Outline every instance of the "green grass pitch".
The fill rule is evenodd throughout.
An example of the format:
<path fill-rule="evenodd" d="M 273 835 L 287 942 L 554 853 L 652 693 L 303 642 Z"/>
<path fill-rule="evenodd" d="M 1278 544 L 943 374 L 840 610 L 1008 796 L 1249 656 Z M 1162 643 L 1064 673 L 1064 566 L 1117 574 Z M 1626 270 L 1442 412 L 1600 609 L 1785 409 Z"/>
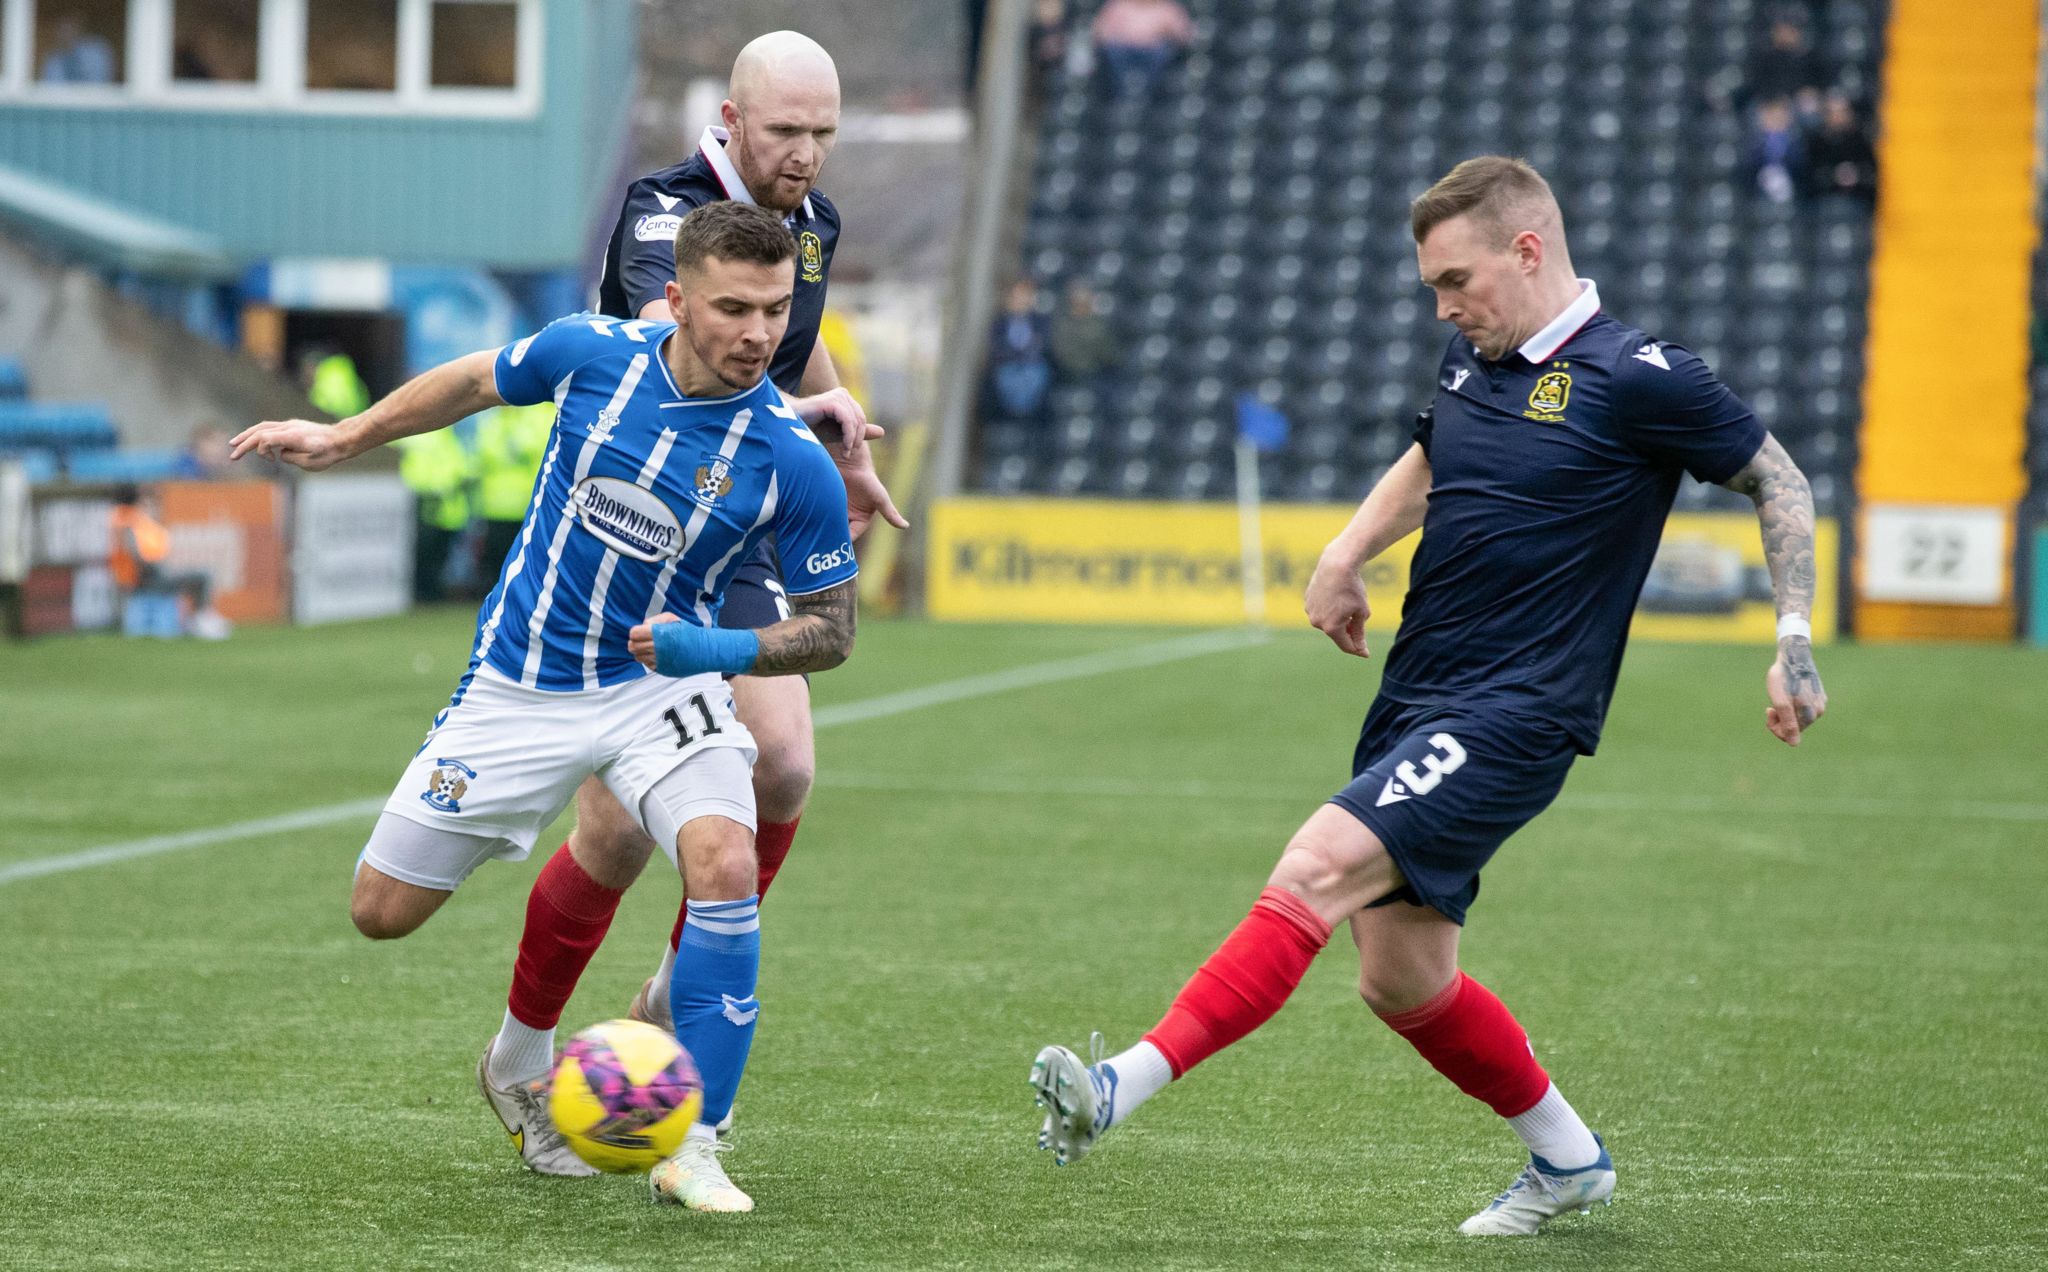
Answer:
<path fill-rule="evenodd" d="M 1559 804 L 1502 850 L 1467 931 L 1465 964 L 1516 1009 L 1557 1081 L 1611 1145 L 1621 1178 L 1615 1206 L 1520 1243 L 1463 1240 L 1454 1227 L 1520 1168 L 1520 1146 L 1487 1110 L 1451 1089 L 1361 1007 L 1342 939 L 1274 1022 L 1161 1097 L 1085 1162 L 1060 1171 L 1036 1151 L 1026 1069 L 1043 1042 L 1130 1041 L 1244 912 L 1288 833 L 1339 783 L 1377 672 L 1302 632 L 1266 644 L 945 702 L 820 732 L 821 779 L 791 862 L 765 908 L 764 1011 L 729 1167 L 761 1209 L 727 1220 L 650 1206 L 640 1179 L 548 1180 L 524 1172 L 472 1086 L 471 1067 L 501 1012 L 533 862 L 487 866 L 413 938 L 373 945 L 347 923 L 346 885 L 370 815 L 31 877 L 21 862 L 384 795 L 459 673 L 470 616 L 443 611 L 315 631 L 246 631 L 217 647 L 77 639 L 0 650 L 0 1268 L 597 1268 L 2037 1268 L 2048 1265 L 2048 660 L 2017 649 L 1831 648 L 1820 655 L 1834 710 L 1796 753 L 1764 733 L 1761 649 L 1637 645 L 1599 756 L 1579 764 Z M 821 706 L 1173 638 L 1171 631 L 871 623 L 851 665 L 815 681 Z M 628 900 L 564 1020 L 570 1027 L 621 1013 L 664 941 L 678 891 L 659 859 Z"/>

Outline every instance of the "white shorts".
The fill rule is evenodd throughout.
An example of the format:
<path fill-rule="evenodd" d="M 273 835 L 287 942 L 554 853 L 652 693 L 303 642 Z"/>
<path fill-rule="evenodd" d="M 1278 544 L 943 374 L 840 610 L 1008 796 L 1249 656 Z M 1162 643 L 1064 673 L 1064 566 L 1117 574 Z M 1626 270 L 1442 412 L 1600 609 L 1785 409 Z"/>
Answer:
<path fill-rule="evenodd" d="M 484 859 L 524 860 L 539 835 L 566 807 L 585 778 L 598 775 L 630 815 L 673 857 L 675 828 L 692 816 L 715 814 L 754 825 L 750 769 L 757 752 L 753 737 L 735 715 L 729 688 L 715 673 L 683 679 L 652 675 L 596 690 L 564 693 L 527 688 L 486 667 L 479 667 L 462 698 L 443 713 L 406 769 L 383 811 L 443 835 L 403 837 L 404 851 L 374 835 L 362 859 L 386 875 L 421 886 L 451 890 Z M 658 782 L 663 786 L 651 827 L 641 804 Z M 662 781 L 688 764 L 690 780 Z M 715 757 L 702 764 L 689 764 L 697 756 Z"/>

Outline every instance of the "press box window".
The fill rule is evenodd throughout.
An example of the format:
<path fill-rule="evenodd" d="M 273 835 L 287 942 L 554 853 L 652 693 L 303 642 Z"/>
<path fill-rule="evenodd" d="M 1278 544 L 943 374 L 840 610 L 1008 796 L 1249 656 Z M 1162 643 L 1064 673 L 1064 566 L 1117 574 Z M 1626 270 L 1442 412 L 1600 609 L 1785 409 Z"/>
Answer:
<path fill-rule="evenodd" d="M 478 0 L 436 0 L 431 9 L 431 85 L 436 88 L 468 88 L 513 89 L 516 81 L 518 12 L 516 4 Z"/>
<path fill-rule="evenodd" d="M 34 6 L 34 77 L 41 84 L 84 86 L 124 84 L 126 78 L 127 0 L 43 0 Z"/>
<path fill-rule="evenodd" d="M 182 83 L 220 83 L 251 84 L 258 80 L 259 23 L 262 0 L 174 0 L 172 42 L 172 79 Z"/>
<path fill-rule="evenodd" d="M 311 90 L 395 91 L 397 80 L 398 0 L 308 0 L 306 15 L 306 87 Z"/>

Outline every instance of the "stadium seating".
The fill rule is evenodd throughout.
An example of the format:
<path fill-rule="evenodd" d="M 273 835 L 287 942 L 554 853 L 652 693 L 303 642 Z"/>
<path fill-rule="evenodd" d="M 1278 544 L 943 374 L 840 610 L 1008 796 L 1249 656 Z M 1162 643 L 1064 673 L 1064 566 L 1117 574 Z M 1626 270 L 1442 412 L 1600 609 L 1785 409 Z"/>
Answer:
<path fill-rule="evenodd" d="M 34 403 L 23 401 L 0 401 L 0 453 L 42 450 L 67 455 L 110 449 L 119 443 L 115 427 L 104 407 L 93 404 Z"/>
<path fill-rule="evenodd" d="M 161 450 L 111 451 L 80 452 L 69 457 L 66 466 L 67 476 L 72 481 L 82 483 L 150 482 L 175 479 L 189 475 L 189 458 L 179 450 Z"/>
<path fill-rule="evenodd" d="M 1293 434 L 1265 471 L 1271 497 L 1353 501 L 1401 451 L 1448 337 L 1416 275 L 1406 204 L 1461 157 L 1500 150 L 1528 157 L 1553 180 L 1565 208 L 1576 265 L 1599 281 L 1608 308 L 1631 323 L 1698 350 L 1774 429 L 1811 476 L 1823 512 L 1840 510 L 1854 469 L 1872 230 L 1866 204 L 1766 201 L 1745 172 L 1743 118 L 1708 103 L 1738 81 L 1767 15 L 1756 0 L 1186 0 L 1200 30 L 1196 45 L 1144 101 L 1113 101 L 1094 78 L 1053 71 L 1044 105 L 1021 265 L 1051 307 L 1070 278 L 1094 283 L 1125 350 L 1117 402 L 1090 386 L 1055 383 L 1048 430 L 993 426 L 977 438 L 975 484 L 990 491 L 1207 499 L 1229 494 L 1236 394 L 1250 390 L 1287 413 Z M 1836 83 L 1858 96 L 1874 90 L 1884 15 L 1882 0 L 1826 0 L 1812 6 L 1815 32 Z M 1687 482 L 1681 507 L 1731 497 Z"/>

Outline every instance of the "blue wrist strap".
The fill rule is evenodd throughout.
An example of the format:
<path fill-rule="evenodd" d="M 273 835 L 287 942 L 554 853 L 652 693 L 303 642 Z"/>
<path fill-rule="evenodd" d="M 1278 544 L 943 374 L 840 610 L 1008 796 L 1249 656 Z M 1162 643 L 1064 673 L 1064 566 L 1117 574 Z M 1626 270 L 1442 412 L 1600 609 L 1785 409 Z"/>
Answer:
<path fill-rule="evenodd" d="M 732 675 L 747 673 L 753 669 L 759 654 L 759 638 L 754 631 L 699 627 L 690 623 L 678 621 L 653 625 L 652 631 L 657 673 L 668 676 L 682 677 L 710 672 Z"/>

